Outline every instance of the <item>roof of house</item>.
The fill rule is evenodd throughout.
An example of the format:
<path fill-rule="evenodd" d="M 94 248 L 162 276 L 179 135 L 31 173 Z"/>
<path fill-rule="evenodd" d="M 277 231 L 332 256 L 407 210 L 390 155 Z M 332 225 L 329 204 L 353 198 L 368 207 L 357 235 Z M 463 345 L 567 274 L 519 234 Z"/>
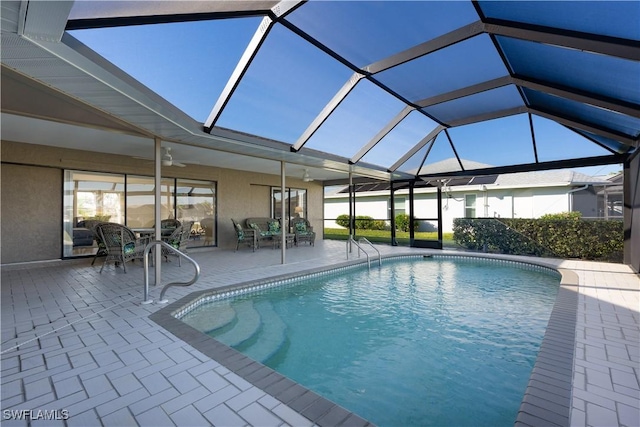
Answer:
<path fill-rule="evenodd" d="M 553 170 L 549 171 L 545 171 L 527 172 L 498 175 L 495 185 L 508 186 L 536 186 L 564 184 L 571 185 L 602 184 L 606 184 L 610 182 L 605 179 L 591 176 L 578 172 L 570 170 Z"/>
<path fill-rule="evenodd" d="M 609 177 L 592 176 L 572 170 L 565 169 L 561 170 L 537 171 L 477 176 L 446 178 L 440 180 L 448 187 L 454 187 L 487 185 L 505 187 L 516 187 L 525 188 L 529 187 L 562 186 L 603 185 L 610 185 L 614 183 Z M 361 193 L 365 192 L 388 191 L 390 187 L 389 183 L 383 182 L 358 184 L 355 191 Z M 459 164 L 456 158 L 450 158 L 432 164 L 428 166 L 429 173 L 434 173 L 439 170 L 450 170 L 453 163 Z M 466 169 L 484 168 L 493 166 L 462 159 L 462 163 Z M 435 187 L 437 179 L 416 182 L 416 188 Z M 326 193 L 326 197 L 337 196 L 348 192 L 348 186 L 338 190 Z M 422 167 L 421 171 L 426 170 Z"/>

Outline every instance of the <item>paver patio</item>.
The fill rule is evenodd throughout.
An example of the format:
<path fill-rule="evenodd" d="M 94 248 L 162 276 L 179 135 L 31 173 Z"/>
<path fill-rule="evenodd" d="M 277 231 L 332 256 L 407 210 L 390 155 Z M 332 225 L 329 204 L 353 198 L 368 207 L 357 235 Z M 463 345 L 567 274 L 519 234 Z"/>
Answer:
<path fill-rule="evenodd" d="M 59 420 L 34 420 L 31 425 L 108 426 L 222 425 L 295 426 L 336 423 L 363 424 L 367 422 L 355 416 L 337 421 L 325 413 L 313 421 L 299 414 L 302 402 L 285 404 L 180 339 L 149 319 L 149 315 L 163 308 L 161 304 L 142 305 L 143 269 L 134 265 L 126 274 L 110 265 L 99 275 L 100 265 L 90 266 L 90 259 L 2 267 L 2 425 L 30 425 L 23 416 L 55 417 Z M 577 276 L 578 301 L 575 336 L 569 424 L 577 426 L 634 426 L 640 424 L 640 316 L 640 278 L 625 265 L 544 259 L 546 264 L 572 271 Z M 190 288 L 171 288 L 166 295 L 172 302 L 192 292 L 333 265 L 345 262 L 345 242 L 317 241 L 315 247 L 303 246 L 287 250 L 287 264 L 280 266 L 280 250 L 264 249 L 233 252 L 219 249 L 201 249 L 190 254 L 202 267 L 201 279 Z M 176 261 L 162 265 L 165 283 L 173 279 L 185 279 L 193 271 L 186 262 L 179 268 Z M 419 253 L 441 253 L 436 251 L 377 245 L 383 254 Z M 150 296 L 157 301 L 160 289 L 154 286 Z M 543 406 L 553 404 L 532 399 L 534 403 Z"/>

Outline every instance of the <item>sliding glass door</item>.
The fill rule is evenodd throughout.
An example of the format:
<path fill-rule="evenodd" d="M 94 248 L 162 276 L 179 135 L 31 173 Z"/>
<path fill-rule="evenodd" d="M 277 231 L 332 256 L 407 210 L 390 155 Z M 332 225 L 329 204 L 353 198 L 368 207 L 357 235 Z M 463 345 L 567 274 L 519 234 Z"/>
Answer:
<path fill-rule="evenodd" d="M 63 256 L 67 257 L 94 254 L 97 249 L 92 234 L 84 225 L 85 220 L 94 220 L 124 223 L 125 215 L 125 175 L 95 173 L 91 172 L 71 171 L 67 170 L 65 173 L 63 209 L 63 239 L 64 245 Z"/>
<path fill-rule="evenodd" d="M 131 228 L 154 228 L 155 185 L 153 177 L 135 176 L 127 175 L 126 207 L 127 221 L 126 225 Z M 174 213 L 175 209 L 174 196 L 174 179 L 161 178 L 161 218 L 175 218 Z"/>
<path fill-rule="evenodd" d="M 307 218 L 307 189 L 302 189 L 286 188 L 284 200 L 285 214 L 285 219 L 284 223 L 287 227 L 292 218 Z M 272 187 L 271 191 L 272 195 L 272 218 L 281 218 L 281 209 L 283 200 L 280 188 Z"/>
<path fill-rule="evenodd" d="M 216 240 L 215 213 L 216 213 L 216 196 L 214 183 L 194 180 L 190 180 L 178 179 L 176 189 L 176 218 L 183 223 L 192 223 L 190 234 L 190 238 L 189 247 L 213 245 Z"/>
<path fill-rule="evenodd" d="M 95 254 L 97 247 L 91 231 L 83 221 L 90 220 L 106 221 L 124 224 L 135 230 L 154 227 L 155 186 L 153 177 L 66 170 L 64 184 L 64 222 L 63 226 L 64 242 L 63 257 L 70 257 Z M 161 219 L 177 219 L 183 222 L 192 223 L 188 247 L 216 246 L 216 182 L 167 178 L 161 178 Z"/>

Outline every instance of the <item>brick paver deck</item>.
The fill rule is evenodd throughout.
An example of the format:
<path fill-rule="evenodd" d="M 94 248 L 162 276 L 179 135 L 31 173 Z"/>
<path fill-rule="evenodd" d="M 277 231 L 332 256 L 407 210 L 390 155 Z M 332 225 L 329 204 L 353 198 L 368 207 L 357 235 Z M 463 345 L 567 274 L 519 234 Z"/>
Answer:
<path fill-rule="evenodd" d="M 276 390 L 268 381 L 260 388 L 148 318 L 165 307 L 156 303 L 142 306 L 143 268 L 132 266 L 127 274 L 109 265 L 101 275 L 99 265 L 92 267 L 87 259 L 2 267 L 2 426 L 27 426 L 26 416 L 41 418 L 30 425 L 107 426 L 151 426 L 256 425 L 260 426 L 365 425 L 366 421 L 330 403 L 321 403 L 298 385 Z M 522 424 L 541 425 L 535 420 L 545 420 L 544 425 L 601 426 L 638 426 L 640 418 L 639 354 L 640 316 L 640 278 L 624 265 L 575 261 L 537 260 L 572 272 L 556 304 L 558 317 L 552 321 L 526 393 L 518 420 Z M 280 250 L 264 249 L 233 252 L 216 249 L 195 251 L 189 254 L 201 264 L 202 278 L 190 288 L 171 288 L 167 293 L 171 303 L 195 291 L 199 291 L 334 265 L 345 261 L 344 242 L 318 241 L 315 247 L 305 246 L 287 249 L 287 264 L 280 266 Z M 165 282 L 190 276 L 192 269 L 186 262 L 179 268 L 176 262 L 162 265 Z M 439 253 L 435 251 L 377 246 L 385 254 L 414 253 Z M 150 296 L 157 300 L 160 288 L 153 287 Z M 558 343 L 568 348 L 558 353 Z M 573 342 L 562 342 L 567 335 Z"/>

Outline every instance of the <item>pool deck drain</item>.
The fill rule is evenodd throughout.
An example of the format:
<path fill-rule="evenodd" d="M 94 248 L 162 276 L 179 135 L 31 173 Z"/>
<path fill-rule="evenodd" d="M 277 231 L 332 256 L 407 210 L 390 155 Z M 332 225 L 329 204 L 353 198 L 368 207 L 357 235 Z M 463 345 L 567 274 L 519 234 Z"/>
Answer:
<path fill-rule="evenodd" d="M 196 331 L 185 342 L 149 318 L 159 316 L 164 307 L 158 304 L 142 305 L 142 269 L 133 267 L 125 274 L 112 268 L 100 275 L 87 259 L 2 267 L 2 426 L 31 425 L 24 417 L 42 411 L 65 410 L 69 419 L 50 420 L 47 425 L 89 426 L 104 425 L 180 426 L 185 425 L 238 425 L 295 426 L 364 424 L 362 419 L 237 353 L 229 352 L 228 347 L 212 348 L 215 357 L 198 348 L 202 334 Z M 578 287 L 568 284 L 560 293 L 517 419 L 520 425 L 624 426 L 635 425 L 640 418 L 639 353 L 640 278 L 624 265 L 565 260 L 533 259 L 550 267 L 571 270 L 577 278 Z M 293 248 L 287 251 L 288 265 L 279 265 L 279 251 L 264 250 L 231 252 L 217 249 L 190 253 L 202 267 L 202 279 L 189 289 L 171 289 L 167 296 L 174 301 L 195 292 L 277 276 L 294 274 L 310 268 L 320 269 L 344 262 L 344 242 L 319 241 L 315 247 Z M 174 263 L 162 264 L 166 281 L 184 278 L 191 271 Z M 438 251 L 379 246 L 383 254 L 442 254 Z M 503 257 L 527 262 L 530 258 Z M 157 298 L 160 289 L 153 288 L 151 294 Z M 186 329 L 179 334 L 192 334 Z"/>

